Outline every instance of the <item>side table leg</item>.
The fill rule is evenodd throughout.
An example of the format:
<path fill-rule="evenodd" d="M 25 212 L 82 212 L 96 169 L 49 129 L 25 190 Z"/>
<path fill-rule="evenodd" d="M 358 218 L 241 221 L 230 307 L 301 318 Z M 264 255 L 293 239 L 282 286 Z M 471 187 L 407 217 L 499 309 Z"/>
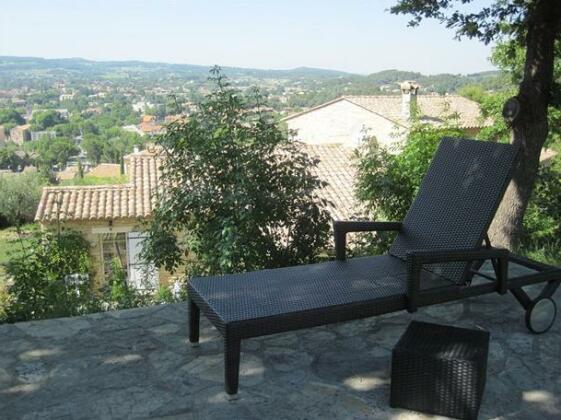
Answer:
<path fill-rule="evenodd" d="M 199 332 L 200 314 L 200 310 L 194 302 L 190 298 L 188 301 L 189 323 L 189 341 L 193 347 L 199 347 Z"/>
<path fill-rule="evenodd" d="M 229 400 L 233 400 L 237 399 L 239 377 L 239 373 L 241 341 L 239 338 L 225 335 L 224 339 L 225 373 L 225 389 Z"/>

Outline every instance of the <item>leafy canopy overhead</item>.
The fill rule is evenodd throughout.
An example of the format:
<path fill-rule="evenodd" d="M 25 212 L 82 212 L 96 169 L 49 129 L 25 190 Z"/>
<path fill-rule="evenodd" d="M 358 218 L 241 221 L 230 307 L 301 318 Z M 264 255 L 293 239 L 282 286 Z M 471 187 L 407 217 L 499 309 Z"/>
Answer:
<path fill-rule="evenodd" d="M 423 19 L 430 18 L 438 20 L 448 28 L 455 29 L 458 38 L 465 36 L 469 38 L 477 38 L 487 44 L 501 35 L 509 35 L 520 39 L 525 33 L 526 22 L 525 18 L 535 2 L 524 0 L 497 0 L 486 6 L 475 9 L 475 4 L 480 2 L 473 0 L 399 0 L 395 6 L 391 7 L 390 12 L 396 14 L 407 14 L 413 16 L 408 25 L 417 26 Z"/>

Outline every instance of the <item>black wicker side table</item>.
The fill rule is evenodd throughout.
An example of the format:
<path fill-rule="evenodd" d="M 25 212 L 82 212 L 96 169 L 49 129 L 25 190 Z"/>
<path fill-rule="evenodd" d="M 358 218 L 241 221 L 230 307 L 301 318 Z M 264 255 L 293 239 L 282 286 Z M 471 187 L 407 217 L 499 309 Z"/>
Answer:
<path fill-rule="evenodd" d="M 477 419 L 485 384 L 489 343 L 489 333 L 485 331 L 453 327 L 422 322 L 412 321 L 392 352 L 391 392 L 390 406 L 463 419 Z"/>

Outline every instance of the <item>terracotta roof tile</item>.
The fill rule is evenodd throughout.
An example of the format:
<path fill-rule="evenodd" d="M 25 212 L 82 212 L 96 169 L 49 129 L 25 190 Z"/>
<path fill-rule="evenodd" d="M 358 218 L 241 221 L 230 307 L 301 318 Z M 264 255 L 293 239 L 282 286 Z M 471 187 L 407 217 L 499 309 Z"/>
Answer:
<path fill-rule="evenodd" d="M 93 168 L 88 172 L 88 175 L 98 177 L 118 177 L 120 174 L 120 165 L 118 164 L 101 163 Z"/>
<path fill-rule="evenodd" d="M 154 151 L 143 151 L 127 156 L 126 160 L 130 183 L 120 185 L 70 186 L 44 187 L 42 195 L 36 215 L 36 220 L 46 223 L 66 220 L 70 221 L 109 220 L 123 218 L 144 219 L 150 216 L 156 201 L 156 192 L 159 187 L 161 157 Z M 353 194 L 354 190 L 353 181 L 355 173 L 351 160 L 352 150 L 339 144 L 312 145 L 300 144 L 310 156 L 320 159 L 318 165 L 312 172 L 328 184 L 319 191 L 319 196 L 331 203 L 327 208 L 334 219 L 348 219 L 361 215 L 361 209 Z"/>
<path fill-rule="evenodd" d="M 157 171 L 159 166 L 160 158 L 156 153 L 143 151 L 126 157 L 130 180 L 129 184 L 112 185 L 44 187 L 36 215 L 36 220 L 47 223 L 59 220 L 109 220 L 121 218 L 144 218 L 150 215 L 152 207 L 151 202 L 153 196 L 159 185 Z"/>
<path fill-rule="evenodd" d="M 340 144 L 319 144 L 315 145 L 303 144 L 302 145 L 309 156 L 319 159 L 319 163 L 313 172 L 317 177 L 328 184 L 319 191 L 318 195 L 330 203 L 327 209 L 334 220 L 347 220 L 362 216 L 364 212 L 354 194 L 354 178 L 356 172 L 352 162 L 352 149 L 345 147 Z"/>
<path fill-rule="evenodd" d="M 456 95 L 448 95 L 444 96 L 436 95 L 420 95 L 416 98 L 419 110 L 419 118 L 428 122 L 443 122 L 446 117 L 457 116 L 458 122 L 460 126 L 466 128 L 488 126 L 492 121 L 482 121 L 479 105 L 475 102 L 469 99 Z M 346 96 L 345 99 L 371 111 L 379 114 L 406 127 L 410 122 L 403 120 L 401 112 L 401 96 L 391 96 Z"/>
<path fill-rule="evenodd" d="M 446 117 L 457 116 L 459 127 L 468 128 L 476 128 L 492 125 L 491 119 L 483 120 L 482 118 L 479 106 L 476 102 L 458 95 L 448 95 L 444 96 L 436 95 L 417 95 L 417 101 L 419 112 L 419 116 L 422 121 L 437 123 L 443 122 Z M 336 102 L 343 101 L 348 101 L 365 109 L 381 116 L 397 124 L 408 127 L 410 122 L 403 119 L 401 112 L 401 103 L 402 99 L 400 95 L 359 95 L 355 96 L 344 96 L 282 119 L 287 121 L 299 116 L 330 105 Z"/>

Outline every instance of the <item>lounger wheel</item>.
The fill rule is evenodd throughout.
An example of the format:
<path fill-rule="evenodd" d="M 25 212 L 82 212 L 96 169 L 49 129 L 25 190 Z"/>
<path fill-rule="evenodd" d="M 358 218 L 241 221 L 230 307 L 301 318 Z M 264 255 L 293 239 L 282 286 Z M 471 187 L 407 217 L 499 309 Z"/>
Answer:
<path fill-rule="evenodd" d="M 556 318 L 557 308 L 555 301 L 548 297 L 542 297 L 532 302 L 526 311 L 525 319 L 527 328 L 533 333 L 540 334 L 547 332 L 552 326 Z"/>

